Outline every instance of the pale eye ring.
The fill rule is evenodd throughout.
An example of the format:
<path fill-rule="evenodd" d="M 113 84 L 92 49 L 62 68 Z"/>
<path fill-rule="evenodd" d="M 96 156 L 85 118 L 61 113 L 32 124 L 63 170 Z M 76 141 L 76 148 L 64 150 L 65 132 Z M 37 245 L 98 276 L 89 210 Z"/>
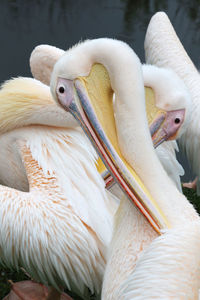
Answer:
<path fill-rule="evenodd" d="M 61 84 L 58 88 L 58 92 L 61 94 L 64 94 L 65 90 L 65 87 L 62 85 Z"/>

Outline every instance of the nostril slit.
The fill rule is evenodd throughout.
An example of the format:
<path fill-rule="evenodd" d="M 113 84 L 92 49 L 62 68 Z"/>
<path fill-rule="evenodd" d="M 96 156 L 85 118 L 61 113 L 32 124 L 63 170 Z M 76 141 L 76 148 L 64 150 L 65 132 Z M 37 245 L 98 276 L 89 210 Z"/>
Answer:
<path fill-rule="evenodd" d="M 174 122 L 177 124 L 181 123 L 180 122 L 180 119 L 179 118 L 175 118 Z"/>

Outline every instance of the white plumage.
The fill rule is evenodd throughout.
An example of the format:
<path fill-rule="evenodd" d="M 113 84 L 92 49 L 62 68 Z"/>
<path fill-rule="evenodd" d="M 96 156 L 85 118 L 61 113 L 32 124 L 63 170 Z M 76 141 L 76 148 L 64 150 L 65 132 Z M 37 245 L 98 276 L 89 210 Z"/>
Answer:
<path fill-rule="evenodd" d="M 48 85 L 50 84 L 50 76 L 51 78 L 52 69 L 57 60 L 65 53 L 65 51 L 56 47 L 47 45 L 40 45 L 35 48 L 31 54 L 30 59 L 30 66 L 33 77 Z"/>
<path fill-rule="evenodd" d="M 125 282 L 118 289 L 117 299 L 124 300 L 128 300 L 133 299 L 137 300 L 150 299 L 198 299 L 200 268 L 200 257 L 199 252 L 200 246 L 200 242 L 198 237 L 200 233 L 200 222 L 198 221 L 187 224 L 183 224 L 179 227 L 163 232 L 163 235 L 155 239 L 147 249 L 142 253 L 137 262 L 133 273 L 131 273 Z M 187 272 L 190 268 L 191 272 Z"/>
<path fill-rule="evenodd" d="M 169 142 L 165 142 L 157 147 L 156 149 L 156 153 L 161 163 L 167 174 L 172 180 L 175 184 L 179 191 L 182 191 L 181 181 L 180 177 L 184 175 L 184 170 L 183 168 L 176 158 L 176 151 L 178 152 L 179 150 L 176 141 L 167 141 Z"/>

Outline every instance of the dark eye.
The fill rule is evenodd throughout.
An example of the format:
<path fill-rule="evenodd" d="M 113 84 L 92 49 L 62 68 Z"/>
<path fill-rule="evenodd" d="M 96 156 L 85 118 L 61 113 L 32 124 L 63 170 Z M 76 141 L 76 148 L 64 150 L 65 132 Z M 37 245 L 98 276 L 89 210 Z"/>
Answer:
<path fill-rule="evenodd" d="M 59 93 L 63 94 L 65 91 L 65 87 L 64 86 L 60 86 L 58 89 Z"/>
<path fill-rule="evenodd" d="M 175 118 L 174 122 L 177 124 L 181 123 L 180 122 L 180 119 L 179 118 Z"/>

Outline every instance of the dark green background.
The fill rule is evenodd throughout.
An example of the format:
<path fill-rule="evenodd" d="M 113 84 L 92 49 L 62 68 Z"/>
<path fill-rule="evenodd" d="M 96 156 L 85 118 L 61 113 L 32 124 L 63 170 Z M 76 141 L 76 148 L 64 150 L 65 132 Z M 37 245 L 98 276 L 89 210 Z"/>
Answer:
<path fill-rule="evenodd" d="M 30 53 L 35 46 L 42 43 L 51 44 L 66 49 L 82 39 L 102 37 L 112 37 L 120 39 L 126 42 L 132 46 L 143 62 L 144 59 L 143 43 L 146 29 L 152 15 L 156 12 L 161 10 L 166 12 L 170 18 L 178 35 L 197 67 L 199 67 L 200 13 L 200 0 L 184 0 L 180 1 L 172 0 L 152 0 L 148 1 L 142 0 L 75 0 L 0 0 L 0 10 L 1 14 L 0 23 L 0 82 L 7 79 L 12 76 L 19 76 L 17 75 L 30 76 L 28 62 Z"/>

